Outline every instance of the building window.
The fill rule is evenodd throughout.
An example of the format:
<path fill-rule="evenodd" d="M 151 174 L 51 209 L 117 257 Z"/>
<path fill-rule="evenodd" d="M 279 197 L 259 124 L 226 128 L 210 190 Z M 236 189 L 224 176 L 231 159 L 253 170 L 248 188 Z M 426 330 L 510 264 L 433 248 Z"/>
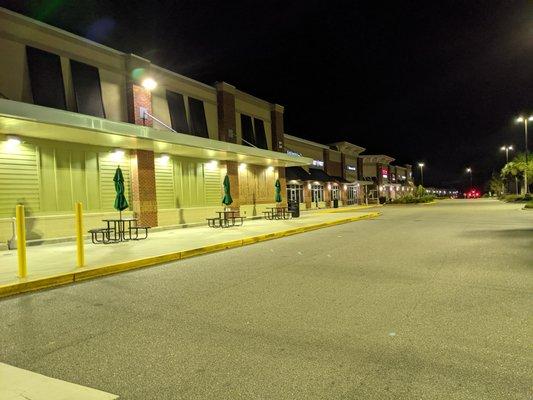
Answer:
<path fill-rule="evenodd" d="M 294 184 L 291 184 L 287 185 L 287 199 L 290 201 L 296 202 L 300 203 L 303 202 L 303 187 L 302 185 Z"/>
<path fill-rule="evenodd" d="M 255 118 L 254 117 L 255 142 L 256 146 L 263 149 L 267 149 L 268 151 L 268 146 L 266 136 L 264 124 L 263 120 Z"/>
<path fill-rule="evenodd" d="M 347 187 L 347 196 L 348 204 L 355 204 L 357 200 L 358 194 L 357 196 L 358 189 L 355 185 L 351 185 Z"/>
<path fill-rule="evenodd" d="M 243 143 L 241 144 L 248 146 L 255 146 L 256 144 L 255 137 L 253 129 L 252 119 L 251 117 L 247 115 L 241 114 L 241 127 Z"/>
<path fill-rule="evenodd" d="M 311 191 L 312 197 L 312 202 L 319 202 L 324 201 L 324 186 L 319 184 L 313 184 L 312 187 Z"/>
<path fill-rule="evenodd" d="M 339 194 L 339 187 L 335 185 L 331 187 L 331 199 L 333 200 L 337 199 L 338 200 L 340 199 Z"/>
<path fill-rule="evenodd" d="M 49 107 L 66 110 L 66 106 L 64 86 L 61 65 L 59 56 L 27 45 L 26 50 L 29 73 L 34 104 Z"/>
<path fill-rule="evenodd" d="M 203 101 L 190 97 L 188 98 L 190 117 L 190 123 L 191 133 L 197 136 L 208 138 L 209 136 L 207 126 Z"/>
<path fill-rule="evenodd" d="M 70 60 L 71 71 L 77 110 L 77 112 L 84 114 L 91 115 L 96 117 L 105 118 L 105 114 L 102 97 L 99 72 L 98 68 L 87 64 L 72 60 Z"/>
<path fill-rule="evenodd" d="M 171 125 L 173 129 L 180 133 L 190 133 L 185 107 L 184 99 L 182 94 L 174 92 L 167 90 L 166 95 L 171 121 Z"/>

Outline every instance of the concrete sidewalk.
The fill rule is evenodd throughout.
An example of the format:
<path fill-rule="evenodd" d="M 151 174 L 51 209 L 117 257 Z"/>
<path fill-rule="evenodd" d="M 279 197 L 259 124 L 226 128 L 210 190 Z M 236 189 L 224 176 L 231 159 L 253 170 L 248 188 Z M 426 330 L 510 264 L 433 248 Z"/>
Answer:
<path fill-rule="evenodd" d="M 0 251 L 0 295 L 13 294 L 39 288 L 68 283 L 97 276 L 189 257 L 200 254 L 253 243 L 258 241 L 271 239 L 337 224 L 354 221 L 358 219 L 376 217 L 377 213 L 364 207 L 344 208 L 342 215 L 332 212 L 305 212 L 298 218 L 287 220 L 276 220 L 272 221 L 261 219 L 245 221 L 243 226 L 224 229 L 215 229 L 205 226 L 152 232 L 147 240 L 104 245 L 95 245 L 89 242 L 85 246 L 85 268 L 76 268 L 76 243 L 70 242 L 27 247 L 28 278 L 22 279 L 17 278 L 17 251 Z M 73 273 L 78 275 L 74 280 Z"/>

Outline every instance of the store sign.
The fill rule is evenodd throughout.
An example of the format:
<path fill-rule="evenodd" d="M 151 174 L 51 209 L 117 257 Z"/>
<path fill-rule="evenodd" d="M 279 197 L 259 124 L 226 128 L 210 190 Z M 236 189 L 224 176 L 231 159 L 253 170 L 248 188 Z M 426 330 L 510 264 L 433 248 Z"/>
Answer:
<path fill-rule="evenodd" d="M 322 167 L 324 166 L 324 162 L 320 160 L 313 160 L 312 163 L 312 165 L 318 167 Z"/>
<path fill-rule="evenodd" d="M 347 165 L 346 168 L 348 171 L 356 171 L 356 167 L 351 165 Z"/>
<path fill-rule="evenodd" d="M 388 168 L 382 167 L 381 170 L 382 177 L 386 179 L 388 178 Z"/>
<path fill-rule="evenodd" d="M 290 156 L 296 156 L 300 157 L 303 155 L 300 153 L 295 151 L 289 150 L 287 150 L 286 153 Z"/>

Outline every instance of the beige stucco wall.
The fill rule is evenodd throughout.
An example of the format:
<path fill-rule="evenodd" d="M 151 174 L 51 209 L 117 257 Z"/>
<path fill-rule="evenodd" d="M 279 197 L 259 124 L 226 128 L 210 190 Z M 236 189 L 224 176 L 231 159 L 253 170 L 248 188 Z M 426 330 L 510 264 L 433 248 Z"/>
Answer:
<path fill-rule="evenodd" d="M 323 148 L 318 147 L 308 144 L 293 140 L 285 136 L 285 146 L 289 149 L 301 153 L 304 157 L 309 157 L 316 160 L 323 160 Z"/>
<path fill-rule="evenodd" d="M 31 92 L 28 69 L 26 63 L 26 58 L 25 47 L 23 44 L 3 38 L 0 29 L 0 93 L 12 100 L 27 102 L 32 102 Z M 0 25 L 1 27 L 1 18 Z"/>
<path fill-rule="evenodd" d="M 329 159 L 332 161 L 337 162 L 341 162 L 341 152 L 334 150 L 327 150 L 329 155 Z"/>

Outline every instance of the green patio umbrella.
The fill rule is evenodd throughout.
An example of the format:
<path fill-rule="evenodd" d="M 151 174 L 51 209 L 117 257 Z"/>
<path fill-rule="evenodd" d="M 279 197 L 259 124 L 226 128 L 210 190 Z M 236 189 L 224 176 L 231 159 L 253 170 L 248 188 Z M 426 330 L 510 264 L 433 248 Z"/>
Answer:
<path fill-rule="evenodd" d="M 125 190 L 124 185 L 124 179 L 121 168 L 117 167 L 115 174 L 113 179 L 116 193 L 114 204 L 114 208 L 120 212 L 120 220 L 121 218 L 121 212 L 129 206 L 124 194 Z"/>
<path fill-rule="evenodd" d="M 222 199 L 222 203 L 227 206 L 231 205 L 233 202 L 230 191 L 230 181 L 228 175 L 226 175 L 223 182 L 224 194 L 223 198 Z"/>
<path fill-rule="evenodd" d="M 281 190 L 281 185 L 279 179 L 276 179 L 275 185 L 275 200 L 278 204 L 279 203 L 282 201 Z"/>

